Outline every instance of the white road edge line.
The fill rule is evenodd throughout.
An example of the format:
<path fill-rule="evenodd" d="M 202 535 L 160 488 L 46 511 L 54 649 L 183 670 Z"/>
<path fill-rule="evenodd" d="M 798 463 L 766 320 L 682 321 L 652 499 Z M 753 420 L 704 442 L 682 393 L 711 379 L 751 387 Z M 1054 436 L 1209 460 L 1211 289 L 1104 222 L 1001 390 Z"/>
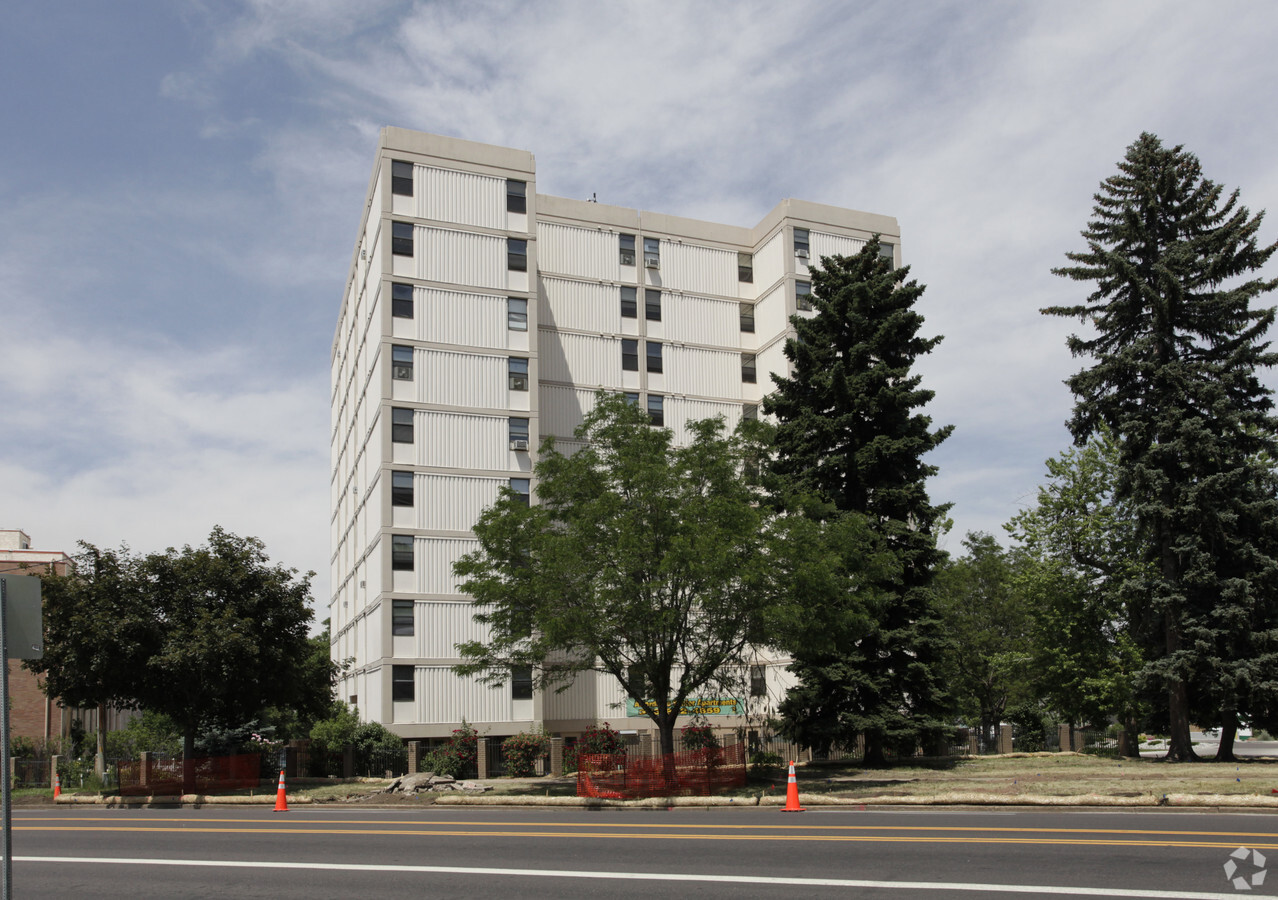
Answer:
<path fill-rule="evenodd" d="M 435 874 L 448 874 L 677 882 L 706 882 L 788 886 L 818 886 L 913 890 L 938 890 L 989 893 L 1025 893 L 1114 898 L 1153 898 L 1163 900 L 1237 900 L 1237 893 L 1196 892 L 1030 885 L 886 881 L 853 879 L 664 873 L 641 873 L 443 866 L 392 865 L 179 859 L 15 856 L 14 862 L 143 865 L 231 868 L 289 869 L 300 870 Z"/>

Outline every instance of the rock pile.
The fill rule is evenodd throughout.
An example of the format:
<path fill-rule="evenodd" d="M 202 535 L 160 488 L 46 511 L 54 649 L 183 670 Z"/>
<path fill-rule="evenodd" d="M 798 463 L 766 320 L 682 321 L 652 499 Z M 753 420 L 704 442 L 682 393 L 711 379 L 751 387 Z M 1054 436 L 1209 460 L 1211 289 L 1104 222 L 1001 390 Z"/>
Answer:
<path fill-rule="evenodd" d="M 439 792 L 460 791 L 477 793 L 490 790 L 489 787 L 474 781 L 458 781 L 451 776 L 437 774 L 430 772 L 423 772 L 396 778 L 382 793 L 397 793 L 411 795 L 421 792 Z"/>

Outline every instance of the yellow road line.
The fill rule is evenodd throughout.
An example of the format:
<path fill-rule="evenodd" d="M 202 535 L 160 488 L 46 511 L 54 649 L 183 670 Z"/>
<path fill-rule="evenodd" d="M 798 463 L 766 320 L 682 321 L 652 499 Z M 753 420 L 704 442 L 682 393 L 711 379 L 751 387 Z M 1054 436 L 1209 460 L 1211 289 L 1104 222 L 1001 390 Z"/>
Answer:
<path fill-rule="evenodd" d="M 1268 832 L 1125 829 L 1018 827 L 843 825 L 776 824 L 717 824 L 709 827 L 722 831 L 748 830 L 801 831 L 949 832 L 968 833 L 1128 835 L 1278 839 L 1278 829 Z M 599 822 L 497 822 L 471 822 L 471 827 L 487 826 L 529 828 L 545 827 L 594 829 L 600 826 Z M 706 824 L 670 823 L 623 823 L 609 822 L 606 827 L 630 829 L 701 830 L 708 828 Z M 15 828 L 22 828 L 21 822 L 42 822 L 89 821 L 120 822 L 120 818 L 112 816 L 40 816 L 15 819 Z M 319 825 L 385 825 L 387 820 L 297 819 L 298 824 Z M 403 826 L 456 826 L 456 820 L 418 820 L 403 822 Z M 265 820 L 254 818 L 217 818 L 216 823 L 256 824 Z M 207 823 L 207 818 L 165 819 L 166 823 L 182 822 Z"/>
<path fill-rule="evenodd" d="M 419 837 L 523 837 L 663 840 L 664 839 L 723 841 L 854 842 L 885 843 L 1010 844 L 1076 846 L 1111 846 L 1233 849 L 1238 841 L 1181 841 L 1038 838 L 1028 837 L 930 836 L 909 834 L 903 835 L 805 835 L 646 833 L 598 832 L 502 831 L 395 829 L 349 829 L 284 827 L 232 828 L 213 827 L 169 828 L 157 826 L 36 826 L 17 828 L 26 831 L 156 833 L 186 834 L 199 833 L 238 834 L 412 836 Z M 1278 850 L 1278 844 L 1252 844 L 1253 849 Z"/>

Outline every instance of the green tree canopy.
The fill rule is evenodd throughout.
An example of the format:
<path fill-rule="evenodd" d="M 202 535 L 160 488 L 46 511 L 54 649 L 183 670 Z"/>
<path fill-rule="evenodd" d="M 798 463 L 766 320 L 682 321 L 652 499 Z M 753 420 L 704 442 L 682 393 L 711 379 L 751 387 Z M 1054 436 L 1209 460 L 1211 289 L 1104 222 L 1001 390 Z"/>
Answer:
<path fill-rule="evenodd" d="M 1043 309 L 1046 314 L 1077 318 L 1094 326 L 1093 336 L 1068 338 L 1071 353 L 1094 361 L 1067 381 L 1077 400 L 1069 427 L 1080 444 L 1105 425 L 1119 446 L 1116 493 L 1132 504 L 1145 559 L 1152 564 L 1134 590 L 1146 592 L 1161 635 L 1161 647 L 1147 661 L 1145 674 L 1165 687 L 1171 736 L 1169 759 L 1190 759 L 1191 684 L 1210 683 L 1214 691 L 1199 697 L 1198 706 L 1215 705 L 1224 719 L 1233 722 L 1242 706 L 1265 702 L 1254 694 L 1263 687 L 1238 666 L 1237 650 L 1255 630 L 1272 632 L 1278 574 L 1273 537 L 1278 505 L 1256 460 L 1276 454 L 1271 392 L 1260 383 L 1257 371 L 1278 361 L 1264 338 L 1274 319 L 1273 308 L 1253 309 L 1251 303 L 1278 283 L 1254 276 L 1278 246 L 1261 247 L 1255 239 L 1264 214 L 1253 216 L 1219 185 L 1203 177 L 1199 160 L 1179 146 L 1167 148 L 1152 134 L 1142 134 L 1128 149 L 1117 174 L 1103 181 L 1084 237 L 1088 249 L 1066 254 L 1073 264 L 1054 272 L 1096 286 L 1084 303 Z"/>
<path fill-rule="evenodd" d="M 658 727 L 663 752 L 673 752 L 673 731 L 681 704 L 709 686 L 718 686 L 739 667 L 768 602 L 768 565 L 764 541 L 765 511 L 740 475 L 741 442 L 724 434 L 721 420 L 692 423 L 693 440 L 687 447 L 674 447 L 670 430 L 650 427 L 647 415 L 619 395 L 601 394 L 575 435 L 587 445 L 570 456 L 558 452 L 550 439 L 542 446 L 535 470 L 537 503 L 530 506 L 510 491 L 482 515 L 474 530 L 481 547 L 454 566 L 463 590 L 473 597 L 477 621 L 488 627 L 488 640 L 458 645 L 465 662 L 456 669 L 495 684 L 510 679 L 512 667 L 530 667 L 541 686 L 563 685 L 584 670 L 608 673 Z"/>
<path fill-rule="evenodd" d="M 867 763 L 882 763 L 887 747 L 908 748 L 945 727 L 946 700 L 936 669 L 944 644 L 934 608 L 932 579 L 943 554 L 936 547 L 935 533 L 946 508 L 930 503 L 924 481 L 936 470 L 922 459 L 949 435 L 950 427 L 932 429 L 930 418 L 919 411 L 934 396 L 912 370 L 918 357 L 931 351 L 941 338 L 920 336 L 924 318 L 913 308 L 924 288 L 882 256 L 877 237 L 857 255 L 825 257 L 811 275 L 814 316 L 791 318 L 797 334 L 784 349 L 794 368 L 791 378 L 775 378 L 776 390 L 764 398 L 763 406 L 778 422 L 770 461 L 778 494 L 788 497 L 811 495 L 825 505 L 805 504 L 809 514 L 828 524 L 849 516 L 863 517 L 875 538 L 875 554 L 892 559 L 878 583 L 857 585 L 864 615 L 847 618 L 845 602 L 810 610 L 814 620 L 835 612 L 827 626 L 835 648 L 827 651 L 800 642 L 788 646 L 799 683 L 781 707 L 788 733 L 802 740 L 822 720 L 822 733 L 847 745 L 863 734 Z"/>
<path fill-rule="evenodd" d="M 951 642 L 945 661 L 950 692 L 960 712 L 979 725 L 983 741 L 992 746 L 1008 706 L 1027 701 L 1033 695 L 1030 662 L 1032 651 L 1032 609 L 1015 576 L 1022 567 L 1018 553 L 1005 551 L 989 533 L 970 532 L 964 540 L 965 556 L 950 561 L 939 572 L 937 582 L 937 608 Z"/>

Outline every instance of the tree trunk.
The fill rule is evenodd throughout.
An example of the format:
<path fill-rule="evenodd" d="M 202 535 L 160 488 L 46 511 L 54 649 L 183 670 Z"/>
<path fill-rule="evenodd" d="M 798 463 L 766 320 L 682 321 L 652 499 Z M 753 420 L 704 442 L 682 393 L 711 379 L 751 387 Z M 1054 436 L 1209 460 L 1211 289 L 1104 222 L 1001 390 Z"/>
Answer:
<path fill-rule="evenodd" d="M 1123 730 L 1120 742 L 1120 754 L 1127 758 L 1140 758 L 1140 736 L 1138 724 L 1134 717 L 1128 717 L 1123 723 Z"/>
<path fill-rule="evenodd" d="M 1193 749 L 1190 730 L 1187 687 L 1183 679 L 1173 676 L 1168 687 L 1169 731 L 1169 746 L 1164 760 L 1180 762 L 1192 761 L 1198 758 Z M 1168 656 L 1171 656 L 1180 649 L 1180 640 L 1179 629 L 1169 614 L 1166 614 L 1165 629 Z"/>
<path fill-rule="evenodd" d="M 1215 761 L 1220 762 L 1235 762 L 1236 758 L 1233 751 L 1235 742 L 1238 724 L 1237 716 L 1234 710 L 1228 709 L 1222 713 L 1220 729 L 1220 739 Z"/>
<path fill-rule="evenodd" d="M 886 767 L 886 762 L 883 739 L 881 735 L 866 732 L 864 736 L 864 752 L 863 765 L 867 767 Z"/>
<path fill-rule="evenodd" d="M 673 715 L 665 715 L 658 724 L 660 745 L 664 780 L 667 788 L 672 790 L 678 786 L 678 775 L 674 758 L 674 744 L 673 733 L 677 718 Z"/>
<path fill-rule="evenodd" d="M 183 745 L 183 794 L 195 794 L 195 776 L 194 745 L 195 731 L 193 727 L 189 727 L 184 730 Z"/>

